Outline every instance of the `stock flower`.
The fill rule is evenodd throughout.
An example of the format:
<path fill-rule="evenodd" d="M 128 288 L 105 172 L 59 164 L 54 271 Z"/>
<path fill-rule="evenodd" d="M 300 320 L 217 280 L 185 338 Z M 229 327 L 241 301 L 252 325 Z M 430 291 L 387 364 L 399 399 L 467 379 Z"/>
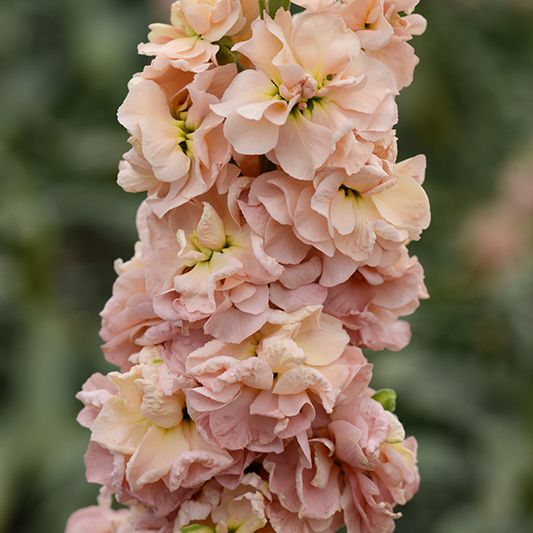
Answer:
<path fill-rule="evenodd" d="M 420 0 L 385 0 L 384 5 L 385 12 L 387 17 L 394 29 L 396 35 L 407 40 L 411 39 L 413 36 L 420 35 L 426 30 L 427 23 L 423 16 L 414 13 L 415 8 L 419 4 Z"/>
<path fill-rule="evenodd" d="M 332 286 L 344 281 L 362 264 L 380 264 L 390 252 L 397 256 L 397 250 L 409 241 L 418 239 L 422 230 L 428 227 L 430 218 L 429 203 L 421 184 L 425 166 L 424 158 L 417 157 L 397 164 L 393 164 L 372 154 L 364 166 L 356 173 L 348 174 L 345 169 L 330 167 L 321 170 L 312 182 L 296 181 L 282 171 L 273 171 L 255 178 L 251 186 L 247 201 L 242 203 L 242 208 L 249 225 L 263 237 L 265 251 L 281 263 L 295 264 L 303 260 L 311 246 L 323 253 L 328 272 L 327 279 L 324 274 L 322 281 L 326 286 Z M 286 246 L 279 246 L 282 239 Z"/>
<path fill-rule="evenodd" d="M 254 335 L 239 344 L 229 344 L 214 340 L 192 353 L 187 360 L 187 371 L 200 385 L 189 389 L 186 394 L 191 413 L 204 437 L 226 449 L 247 448 L 254 451 L 282 451 L 282 440 L 293 437 L 307 430 L 315 416 L 315 403 L 330 413 L 344 387 L 359 373 L 365 374 L 369 368 L 360 350 L 348 345 L 348 336 L 339 321 L 323 313 L 318 305 L 292 313 L 273 311 L 264 327 Z"/>
<path fill-rule="evenodd" d="M 232 216 L 233 208 L 226 205 L 223 198 L 212 195 L 197 202 L 191 202 L 170 213 L 163 219 L 157 219 L 146 207 L 140 210 L 141 239 L 146 247 L 147 281 L 157 315 L 167 320 L 185 320 L 193 322 L 208 319 L 203 327 L 206 333 L 230 342 L 239 342 L 261 328 L 266 321 L 269 313 L 268 282 L 274 281 L 275 275 L 267 270 L 276 267 L 266 261 L 260 262 L 254 252 L 258 245 L 248 226 L 242 224 Z"/>
<path fill-rule="evenodd" d="M 182 338 L 183 330 L 179 322 L 168 322 L 161 319 L 154 311 L 152 301 L 146 290 L 144 263 L 142 259 L 142 245 L 137 243 L 134 257 L 126 262 L 116 260 L 115 267 L 118 277 L 113 286 L 113 294 L 101 313 L 102 323 L 100 334 L 105 343 L 102 347 L 103 352 L 107 360 L 125 370 L 131 366 L 130 357 L 139 351 L 142 346 L 162 344 L 176 337 Z"/>
<path fill-rule="evenodd" d="M 297 0 L 293 3 L 306 8 L 309 12 L 323 12 L 333 14 L 342 18 L 348 28 L 356 33 L 363 49 L 368 50 L 379 49 L 385 46 L 391 39 L 394 34 L 394 30 L 388 20 L 384 11 L 383 0 L 349 0 L 345 2 L 338 2 L 335 0 Z"/>
<path fill-rule="evenodd" d="M 315 426 L 311 438 L 293 440 L 280 454 L 270 454 L 265 458 L 264 467 L 269 473 L 269 489 L 277 501 L 271 512 L 271 523 L 277 531 L 286 531 L 331 532 L 346 523 L 348 532 L 359 533 L 391 532 L 394 528 L 393 520 L 400 515 L 394 512 L 394 506 L 405 504 L 417 490 L 419 479 L 416 464 L 416 442 L 412 439 L 406 439 L 403 428 L 395 416 L 387 411 L 367 394 L 363 393 L 346 399 L 335 408 L 330 420 L 323 427 Z M 275 526 L 282 523 L 286 529 Z"/>
<path fill-rule="evenodd" d="M 295 527 L 305 530 L 304 524 L 311 531 L 335 531 L 343 525 L 340 502 L 342 489 L 340 467 L 333 462 L 334 448 L 332 441 L 322 438 L 314 438 L 307 442 L 307 438 L 292 441 L 281 454 L 270 454 L 265 458 L 264 465 L 269 474 L 269 485 L 271 492 L 279 499 L 279 506 L 274 507 L 274 525 L 282 519 L 293 522 Z M 300 442 L 304 442 L 306 449 L 302 450 Z"/>
<path fill-rule="evenodd" d="M 430 219 L 429 202 L 420 182 L 419 176 L 423 176 L 425 167 L 425 158 L 414 158 L 394 165 L 373 155 L 366 164 L 357 174 L 348 174 L 342 169 L 325 170 L 315 181 L 315 192 L 310 202 L 310 208 L 324 216 L 328 223 L 328 232 L 332 237 L 336 249 L 358 262 L 366 261 L 381 248 L 386 250 L 391 246 L 403 244 L 412 240 L 418 240 L 422 231 L 428 227 Z"/>
<path fill-rule="evenodd" d="M 270 285 L 270 299 L 271 303 L 286 312 L 293 312 L 304 307 L 309 306 L 322 305 L 326 300 L 328 293 L 328 289 L 317 282 L 322 270 L 322 263 L 320 258 L 316 255 L 310 254 L 301 264 L 285 266 L 283 272 L 278 281 Z"/>
<path fill-rule="evenodd" d="M 231 149 L 223 134 L 221 117 L 211 111 L 210 106 L 219 101 L 219 97 L 236 73 L 235 65 L 226 65 L 197 74 L 192 79 L 190 75 L 168 67 L 163 73 L 154 73 L 150 70 L 132 79 L 129 85 L 129 92 L 118 112 L 119 121 L 131 135 L 130 142 L 133 147 L 124 157 L 120 167 L 119 182 L 129 192 L 148 191 L 148 201 L 159 216 L 210 189 L 219 175 L 227 170 L 226 166 L 231 156 Z"/>
<path fill-rule="evenodd" d="M 297 0 L 293 3 L 306 8 L 310 12 L 333 14 L 342 18 L 348 28 L 358 36 L 362 48 L 367 54 L 383 63 L 392 72 L 398 90 L 407 86 L 412 82 L 414 69 L 418 63 L 413 47 L 406 42 L 416 35 L 420 35 L 426 30 L 426 21 L 421 15 L 412 13 L 420 0 L 349 0 L 345 2 L 339 2 L 335 0 Z"/>
<path fill-rule="evenodd" d="M 419 305 L 420 299 L 428 298 L 427 290 L 424 283 L 424 271 L 416 257 L 409 257 L 406 249 L 402 247 L 402 255 L 395 264 L 374 267 L 366 266 L 359 267 L 356 273 L 347 281 L 329 289 L 324 306 L 327 312 L 343 321 L 355 345 L 375 350 L 401 350 L 410 342 L 410 328 L 408 323 L 397 318 L 413 313 Z"/>
<path fill-rule="evenodd" d="M 289 174 L 297 179 L 311 180 L 315 170 L 323 164 L 334 149 L 336 141 L 347 131 L 354 128 L 369 135 L 390 129 L 396 119 L 396 110 L 394 102 L 394 83 L 380 63 L 361 53 L 358 38 L 346 28 L 341 18 L 326 14 L 301 14 L 293 16 L 280 9 L 273 20 L 268 16 L 253 23 L 251 39 L 233 46 L 235 50 L 249 58 L 258 70 L 246 70 L 238 74 L 226 91 L 220 104 L 213 105 L 212 110 L 226 118 L 224 125 L 225 136 L 237 152 L 243 154 L 266 154 Z"/>
<path fill-rule="evenodd" d="M 384 7 L 387 18 L 394 31 L 394 35 L 388 44 L 383 48 L 370 51 L 370 55 L 383 63 L 390 69 L 394 76 L 399 90 L 412 83 L 414 71 L 419 61 L 412 46 L 408 42 L 413 37 L 424 33 L 427 25 L 426 20 L 421 15 L 412 13 L 419 0 L 384 0 Z"/>
<path fill-rule="evenodd" d="M 139 53 L 144 55 L 155 56 L 157 61 L 168 61 L 173 67 L 186 71 L 200 72 L 209 68 L 210 63 L 216 63 L 216 57 L 219 47 L 216 43 L 225 36 L 233 35 L 242 29 L 246 20 L 243 16 L 240 0 L 180 0 L 171 5 L 171 24 L 150 24 L 149 43 L 139 45 Z"/>
<path fill-rule="evenodd" d="M 229 489 L 214 482 L 210 482 L 206 484 L 199 495 L 183 504 L 180 509 L 174 525 L 174 532 L 223 533 L 252 533 L 259 531 L 266 533 L 269 529 L 263 529 L 267 523 L 266 512 L 266 505 L 270 499 L 268 484 L 256 474 L 245 474 L 242 478 L 241 483 L 235 488 Z"/>
<path fill-rule="evenodd" d="M 341 502 L 348 531 L 367 533 L 373 533 L 377 531 L 390 532 L 394 531 L 394 520 L 402 516 L 394 511 L 395 505 L 403 505 L 411 499 L 418 489 L 420 480 L 416 462 L 417 452 L 416 440 L 412 437 L 406 439 L 403 427 L 396 417 L 370 396 L 362 394 L 337 405 L 332 415 L 333 420 L 329 425 L 328 429 L 335 447 L 335 458 L 342 465 L 342 469 L 347 480 Z"/>
<path fill-rule="evenodd" d="M 171 533 L 171 521 L 164 517 L 159 517 L 149 510 L 140 505 L 135 505 L 130 508 L 128 513 L 124 517 L 118 528 L 112 533 Z"/>
<path fill-rule="evenodd" d="M 171 493 L 182 488 L 188 489 L 200 486 L 204 482 L 232 467 L 236 460 L 230 453 L 204 441 L 197 432 L 194 423 L 188 418 L 184 394 L 178 381 L 169 395 L 162 389 L 161 374 L 165 366 L 161 348 L 144 347 L 134 360 L 135 364 L 127 373 L 111 372 L 106 378 L 96 374 L 84 387 L 77 397 L 86 405 L 78 420 L 91 429 L 91 442 L 98 446 L 88 457 L 88 469 L 98 469 L 104 457 L 99 449 L 109 452 L 114 459 L 125 463 L 124 480 L 128 485 L 130 494 L 142 493 L 145 487 L 158 483 L 161 488 Z M 181 387 L 188 381 L 183 377 Z"/>

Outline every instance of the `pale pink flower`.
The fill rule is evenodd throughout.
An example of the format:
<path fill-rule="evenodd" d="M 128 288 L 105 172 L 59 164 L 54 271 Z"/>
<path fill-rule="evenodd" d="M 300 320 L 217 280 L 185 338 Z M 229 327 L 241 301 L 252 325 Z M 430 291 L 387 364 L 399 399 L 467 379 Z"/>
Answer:
<path fill-rule="evenodd" d="M 90 428 L 93 447 L 88 458 L 88 477 L 110 476 L 109 482 L 123 490 L 122 484 L 127 482 L 127 493 L 147 505 L 151 498 L 164 499 L 179 489 L 191 489 L 232 467 L 239 458 L 239 454 L 231 454 L 203 440 L 198 433 L 194 423 L 188 417 L 183 389 L 192 382 L 185 376 L 178 376 L 173 383 L 168 383 L 162 348 L 146 347 L 132 360 L 136 364 L 126 373 L 111 372 L 108 376 L 109 385 L 102 384 L 103 376 L 95 374 L 77 397 L 87 405 L 80 415 L 80 421 Z M 111 471 L 105 472 L 106 462 L 112 465 Z M 142 494 L 146 488 L 151 495 Z"/>
<path fill-rule="evenodd" d="M 331 415 L 332 421 L 328 426 L 328 430 L 335 447 L 335 458 L 340 464 L 347 481 L 341 499 L 345 522 L 349 533 L 393 532 L 394 528 L 394 520 L 402 516 L 394 510 L 396 505 L 403 505 L 409 501 L 417 491 L 420 483 L 416 457 L 417 451 L 416 440 L 412 437 L 406 439 L 404 430 L 398 419 L 378 402 L 370 397 L 370 393 L 347 398 L 344 402 L 338 404 Z"/>
<path fill-rule="evenodd" d="M 266 532 L 271 530 L 264 527 L 267 525 L 266 510 L 266 505 L 270 499 L 268 484 L 256 474 L 245 474 L 237 487 L 233 489 L 223 487 L 213 481 L 204 485 L 201 493 L 190 500 L 183 503 L 179 510 L 174 527 L 174 533 L 180 533 L 184 531 L 191 531 L 202 533 L 253 533 L 257 531 Z"/>
<path fill-rule="evenodd" d="M 305 438 L 291 441 L 281 454 L 270 454 L 265 458 L 264 467 L 269 473 L 269 487 L 273 495 L 277 497 L 270 509 L 269 516 L 275 531 L 329 532 L 336 531 L 344 525 L 341 508 L 342 472 L 338 465 L 333 462 L 334 444 L 327 438 L 311 438 L 308 443 Z M 303 442 L 306 449 L 302 449 L 299 442 Z"/>
<path fill-rule="evenodd" d="M 371 391 L 361 393 L 361 385 L 357 384 L 353 394 L 344 398 L 334 410 L 330 418 L 315 422 L 312 435 L 294 440 L 279 454 L 270 454 L 265 458 L 264 466 L 269 473 L 269 487 L 274 499 L 268 515 L 275 531 L 332 532 L 345 523 L 349 533 L 391 532 L 394 528 L 393 520 L 400 515 L 394 512 L 394 506 L 405 504 L 417 490 L 419 481 L 416 465 L 416 442 L 412 439 L 406 439 L 403 428 L 395 416 L 370 397 Z"/>
<path fill-rule="evenodd" d="M 81 391 L 77 393 L 76 398 L 84 404 L 84 408 L 79 413 L 77 419 L 78 423 L 83 427 L 90 428 L 106 402 L 117 395 L 117 388 L 106 376 L 100 373 L 94 373 L 83 385 Z"/>
<path fill-rule="evenodd" d="M 129 85 L 129 93 L 118 112 L 119 121 L 131 135 L 130 142 L 133 147 L 125 156 L 120 166 L 118 182 L 128 192 L 147 191 L 149 204 L 159 216 L 210 189 L 220 175 L 235 170 L 227 165 L 231 156 L 231 149 L 223 134 L 222 118 L 211 111 L 210 106 L 219 101 L 219 97 L 236 73 L 235 65 L 227 65 L 194 75 L 192 81 L 190 75 L 171 68 L 158 73 L 152 67 L 132 79 Z"/>
<path fill-rule="evenodd" d="M 139 222 L 145 254 L 147 283 L 149 292 L 153 299 L 156 313 L 166 320 L 186 320 L 191 322 L 208 319 L 204 326 L 205 333 L 230 342 L 239 342 L 259 329 L 266 322 L 269 311 L 269 297 L 268 282 L 275 280 L 282 268 L 262 253 L 260 239 L 251 232 L 249 227 L 241 224 L 236 204 L 228 206 L 223 198 L 214 194 L 189 203 L 159 219 L 144 206 L 139 213 Z M 229 192 L 226 198 L 230 203 L 238 194 Z"/>
<path fill-rule="evenodd" d="M 322 259 L 317 253 L 312 250 L 299 264 L 287 264 L 283 265 L 283 271 L 277 281 L 270 284 L 270 300 L 272 304 L 286 312 L 292 312 L 307 306 L 321 305 L 325 302 L 327 295 L 327 288 L 321 285 L 317 282 L 321 275 L 322 271 Z M 279 254 L 279 250 L 273 250 L 273 252 Z"/>
<path fill-rule="evenodd" d="M 305 257 L 311 245 L 325 255 L 324 268 L 329 270 L 323 275 L 322 284 L 332 286 L 344 281 L 362 264 L 376 265 L 391 260 L 390 255 L 397 256 L 398 247 L 418 238 L 430 221 L 429 201 L 421 185 L 425 166 L 425 158 L 416 157 L 395 165 L 372 154 L 365 165 L 356 174 L 349 174 L 341 168 L 329 167 L 320 171 L 312 182 L 297 181 L 281 171 L 275 171 L 261 175 L 252 182 L 247 201 L 241 202 L 241 207 L 249 225 L 264 238 L 264 250 L 281 263 L 297 264 Z M 285 239 L 287 246 L 280 246 L 280 239 Z"/>
<path fill-rule="evenodd" d="M 207 69 L 212 64 L 216 64 L 216 55 L 219 49 L 217 42 L 226 36 L 233 35 L 242 29 L 246 20 L 243 16 L 240 0 L 181 0 L 172 4 L 170 24 L 150 24 L 149 43 L 139 44 L 139 53 L 145 55 L 156 57 L 156 61 L 167 61 L 174 67 L 181 70 L 199 72 Z"/>
<path fill-rule="evenodd" d="M 304 308 L 291 314 L 280 311 L 272 311 L 267 323 L 261 330 L 238 345 L 214 340 L 192 353 L 187 360 L 188 373 L 201 385 L 187 390 L 187 400 L 191 414 L 204 437 L 227 449 L 249 449 L 255 451 L 282 451 L 282 441 L 306 431 L 314 420 L 317 404 L 330 413 L 343 389 L 356 375 L 368 373 L 369 367 L 360 350 L 348 345 L 348 334 L 343 330 L 341 322 L 321 312 L 320 306 Z"/>
<path fill-rule="evenodd" d="M 419 305 L 420 299 L 429 298 L 425 285 L 423 268 L 416 257 L 409 257 L 406 247 L 400 247 L 401 255 L 399 260 L 391 265 L 382 265 L 374 267 L 366 266 L 359 267 L 356 273 L 345 282 L 329 288 L 325 306 L 327 312 L 343 321 L 354 344 L 358 346 L 376 350 L 388 349 L 397 351 L 403 349 L 410 341 L 410 327 L 408 323 L 397 318 L 413 313 Z"/>
<path fill-rule="evenodd" d="M 392 127 L 396 119 L 394 81 L 381 63 L 368 57 L 361 51 L 358 38 L 346 28 L 341 18 L 327 14 L 305 13 L 293 16 L 283 10 L 279 10 L 274 20 L 266 16 L 264 20 L 256 20 L 252 27 L 253 34 L 250 40 L 235 45 L 234 49 L 250 59 L 258 70 L 246 70 L 238 74 L 223 96 L 222 103 L 211 106 L 215 112 L 226 118 L 224 129 L 225 135 L 236 151 L 242 154 L 266 154 L 289 174 L 298 179 L 309 180 L 313 178 L 314 171 L 323 164 L 334 149 L 336 141 L 346 132 L 354 128 L 367 136 L 381 135 Z"/>
<path fill-rule="evenodd" d="M 161 319 L 154 311 L 152 301 L 146 290 L 144 263 L 142 259 L 142 245 L 137 242 L 135 256 L 127 262 L 116 260 L 115 267 L 118 277 L 113 286 L 113 294 L 101 313 L 102 323 L 100 334 L 105 343 L 102 347 L 103 353 L 108 361 L 118 366 L 123 370 L 127 370 L 131 365 L 129 357 L 140 350 L 142 346 L 161 344 L 169 341 L 175 336 L 181 337 L 182 330 L 180 322 L 168 322 Z"/>
<path fill-rule="evenodd" d="M 221 498 L 221 494 L 223 487 L 215 481 L 209 481 L 202 486 L 201 491 L 195 494 L 181 505 L 177 514 L 174 525 L 174 533 L 182 533 L 183 528 L 190 527 L 194 532 L 198 528 L 199 533 L 213 533 L 212 521 L 210 519 L 211 512 L 219 505 Z"/>
<path fill-rule="evenodd" d="M 400 89 L 411 84 L 415 68 L 419 62 L 414 50 L 408 42 L 414 36 L 422 35 L 425 31 L 427 24 L 425 19 L 421 15 L 412 13 L 420 0 L 384 0 L 384 7 L 387 20 L 394 30 L 394 35 L 390 41 L 384 48 L 370 52 L 371 56 L 381 61 L 390 68 Z"/>
<path fill-rule="evenodd" d="M 194 493 L 196 489 L 181 488 L 171 492 L 163 479 L 156 482 L 145 485 L 139 490 L 133 491 L 126 480 L 126 470 L 129 457 L 125 454 L 110 451 L 91 440 L 85 458 L 87 482 L 103 485 L 113 491 L 116 501 L 124 505 L 134 506 L 141 505 L 159 518 L 165 517 L 176 509 Z"/>

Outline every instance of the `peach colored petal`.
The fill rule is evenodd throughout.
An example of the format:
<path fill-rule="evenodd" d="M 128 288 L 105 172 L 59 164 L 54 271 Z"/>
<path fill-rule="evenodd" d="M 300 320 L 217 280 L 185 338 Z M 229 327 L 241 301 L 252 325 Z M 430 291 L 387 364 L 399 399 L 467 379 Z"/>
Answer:
<path fill-rule="evenodd" d="M 295 289 L 286 289 L 282 284 L 277 283 L 270 286 L 270 301 L 285 311 L 290 312 L 297 310 L 302 306 L 317 305 L 322 305 L 327 297 L 327 289 L 319 284 L 315 284 L 303 285 Z"/>
<path fill-rule="evenodd" d="M 224 131 L 226 136 L 239 154 L 252 154 L 265 153 L 271 150 L 277 145 L 279 137 L 279 127 L 265 118 L 253 121 L 246 119 L 236 113 L 230 115 L 226 120 L 224 124 Z"/>
<path fill-rule="evenodd" d="M 275 155 L 284 171 L 295 178 L 303 180 L 312 180 L 315 169 L 324 163 L 333 150 L 335 142 L 334 132 L 310 120 L 303 115 L 297 117 L 290 115 L 287 121 L 279 130 L 279 141 L 275 146 Z"/>
<path fill-rule="evenodd" d="M 359 53 L 359 40 L 352 32 L 348 30 L 341 18 L 325 14 L 317 14 L 305 13 L 298 18 L 293 31 L 292 38 L 294 43 L 298 43 L 295 53 L 299 62 L 307 72 L 312 73 L 318 79 L 322 79 L 328 75 L 342 72 Z"/>
<path fill-rule="evenodd" d="M 219 309 L 209 318 L 204 327 L 204 331 L 208 334 L 216 338 L 228 342 L 237 343 L 242 341 L 262 327 L 268 318 L 269 313 L 268 309 L 261 313 L 252 315 L 241 311 L 233 306 L 226 309 Z"/>
<path fill-rule="evenodd" d="M 287 266 L 279 277 L 279 279 L 283 286 L 289 289 L 296 289 L 301 286 L 308 285 L 316 280 L 320 275 L 322 271 L 322 263 L 319 256 L 313 256 L 311 258 L 293 266 Z"/>

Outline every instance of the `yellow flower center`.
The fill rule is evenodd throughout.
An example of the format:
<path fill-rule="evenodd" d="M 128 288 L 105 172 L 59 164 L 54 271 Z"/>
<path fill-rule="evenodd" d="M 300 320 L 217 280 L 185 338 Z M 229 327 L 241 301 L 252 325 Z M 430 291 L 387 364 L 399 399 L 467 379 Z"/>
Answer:
<path fill-rule="evenodd" d="M 339 189 L 340 191 L 344 193 L 346 197 L 350 197 L 357 198 L 361 197 L 362 195 L 360 192 L 355 189 L 352 189 L 344 185 L 341 185 Z"/>
<path fill-rule="evenodd" d="M 188 115 L 187 111 L 183 111 L 179 109 L 174 112 L 175 119 L 175 125 L 177 129 L 177 135 L 180 147 L 184 154 L 191 156 L 194 152 L 194 133 L 196 129 L 188 121 Z"/>

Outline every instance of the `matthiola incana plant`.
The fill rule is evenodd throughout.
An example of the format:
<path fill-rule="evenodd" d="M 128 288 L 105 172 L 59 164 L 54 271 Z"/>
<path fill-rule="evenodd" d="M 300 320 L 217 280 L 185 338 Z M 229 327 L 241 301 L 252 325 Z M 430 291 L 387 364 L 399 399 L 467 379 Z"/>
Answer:
<path fill-rule="evenodd" d="M 418 491 L 417 446 L 394 414 L 395 392 L 371 389 L 372 367 L 361 350 L 402 350 L 410 341 L 410 328 L 401 318 L 413 312 L 427 295 L 422 266 L 407 250 L 430 223 L 429 203 L 423 187 L 426 159 L 420 155 L 399 162 L 394 128 L 397 121 L 396 97 L 412 80 L 417 58 L 409 41 L 425 30 L 425 19 L 412 12 L 419 0 L 297 0 L 293 10 L 286 0 L 180 0 L 172 4 L 169 23 L 151 25 L 147 41 L 138 50 L 152 61 L 132 79 L 117 118 L 128 131 L 130 147 L 120 164 L 118 182 L 125 191 L 145 193 L 137 215 L 138 240 L 132 259 L 116 262 L 117 280 L 102 314 L 103 353 L 116 371 L 91 376 L 77 396 L 84 406 L 77 420 L 91 432 L 85 461 L 88 481 L 102 485 L 97 505 L 77 511 L 69 518 L 66 533 L 253 533 L 334 533 L 345 526 L 349 533 L 386 533 L 394 530 L 399 508 Z"/>

